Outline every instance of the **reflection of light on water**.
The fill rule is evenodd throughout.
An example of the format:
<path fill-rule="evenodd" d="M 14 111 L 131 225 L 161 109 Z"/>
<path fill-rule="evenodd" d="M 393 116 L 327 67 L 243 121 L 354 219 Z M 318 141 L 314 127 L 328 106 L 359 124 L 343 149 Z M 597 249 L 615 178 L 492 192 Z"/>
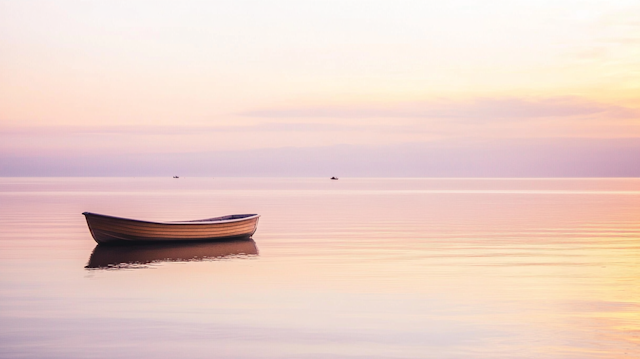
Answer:
<path fill-rule="evenodd" d="M 258 255 L 258 250 L 255 242 L 251 239 L 245 240 L 218 242 L 163 243 L 153 243 L 113 246 L 97 245 L 94 249 L 85 268 L 90 269 L 122 269 L 145 268 L 147 264 L 166 262 L 185 262 L 253 257 Z"/>
<path fill-rule="evenodd" d="M 96 345 L 108 356 L 194 357 L 220 347 L 228 357 L 258 358 L 270 352 L 275 357 L 299 357 L 301 353 L 322 353 L 334 358 L 361 357 L 410 358 L 438 357 L 459 358 L 536 358 L 591 359 L 638 357 L 640 350 L 640 200 L 640 180 L 511 180 L 347 179 L 331 182 L 325 179 L 192 179 L 176 181 L 171 179 L 38 179 L 35 185 L 18 184 L 0 195 L 0 317 L 0 341 L 26 357 L 46 357 L 51 349 L 70 357 L 94 357 Z M 83 209 L 166 220 L 255 211 L 263 216 L 259 228 L 260 260 L 235 260 L 258 257 L 247 249 L 222 252 L 195 250 L 202 242 L 187 245 L 184 254 L 179 247 L 146 254 L 130 246 L 105 257 L 100 267 L 101 248 L 97 248 L 89 264 L 102 269 L 151 267 L 155 270 L 82 270 L 94 244 L 80 213 Z"/>

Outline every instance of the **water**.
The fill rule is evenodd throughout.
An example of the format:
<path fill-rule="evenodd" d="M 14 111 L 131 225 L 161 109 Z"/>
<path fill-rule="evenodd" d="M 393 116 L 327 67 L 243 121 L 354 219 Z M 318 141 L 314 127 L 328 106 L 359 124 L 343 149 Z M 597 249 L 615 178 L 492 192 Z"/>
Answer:
<path fill-rule="evenodd" d="M 431 358 L 640 358 L 640 179 L 339 179 L 121 178 L 1 178 L 0 187 L 0 357 L 9 358 Z M 151 220 L 188 220 L 235 213 L 258 213 L 262 215 L 254 241 L 167 247 L 132 248 L 128 250 L 95 248 L 81 213 L 86 211 Z"/>

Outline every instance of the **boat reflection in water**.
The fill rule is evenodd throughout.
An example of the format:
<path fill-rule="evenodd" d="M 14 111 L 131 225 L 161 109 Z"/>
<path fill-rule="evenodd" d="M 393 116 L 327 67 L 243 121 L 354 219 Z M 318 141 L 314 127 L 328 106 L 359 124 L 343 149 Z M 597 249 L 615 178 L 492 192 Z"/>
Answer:
<path fill-rule="evenodd" d="M 183 262 L 255 257 L 259 254 L 255 241 L 250 239 L 220 242 L 181 242 L 137 244 L 121 245 L 117 246 L 109 245 L 97 245 L 94 249 L 85 268 L 90 269 L 113 269 L 144 268 L 146 264 L 166 262 Z"/>

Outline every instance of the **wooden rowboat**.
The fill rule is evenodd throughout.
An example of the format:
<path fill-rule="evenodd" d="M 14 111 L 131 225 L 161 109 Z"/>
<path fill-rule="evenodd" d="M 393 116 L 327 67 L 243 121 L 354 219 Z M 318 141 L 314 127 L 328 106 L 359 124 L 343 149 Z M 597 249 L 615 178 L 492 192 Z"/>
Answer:
<path fill-rule="evenodd" d="M 222 240 L 251 237 L 256 232 L 259 216 L 258 214 L 238 214 L 199 220 L 167 222 L 157 222 L 137 220 L 84 212 L 87 223 L 91 233 L 96 242 L 100 244 L 112 244 L 138 242 L 179 241 Z"/>

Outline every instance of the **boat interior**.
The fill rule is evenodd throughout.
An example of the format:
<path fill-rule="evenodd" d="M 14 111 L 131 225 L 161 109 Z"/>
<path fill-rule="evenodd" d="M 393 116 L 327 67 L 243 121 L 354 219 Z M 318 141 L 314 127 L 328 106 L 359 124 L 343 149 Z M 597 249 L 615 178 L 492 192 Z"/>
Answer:
<path fill-rule="evenodd" d="M 175 221 L 178 222 L 206 222 L 223 221 L 227 220 L 240 219 L 256 216 L 256 214 L 235 214 L 233 215 L 229 215 L 218 217 L 211 218 L 207 219 L 192 220 L 184 221 Z"/>

